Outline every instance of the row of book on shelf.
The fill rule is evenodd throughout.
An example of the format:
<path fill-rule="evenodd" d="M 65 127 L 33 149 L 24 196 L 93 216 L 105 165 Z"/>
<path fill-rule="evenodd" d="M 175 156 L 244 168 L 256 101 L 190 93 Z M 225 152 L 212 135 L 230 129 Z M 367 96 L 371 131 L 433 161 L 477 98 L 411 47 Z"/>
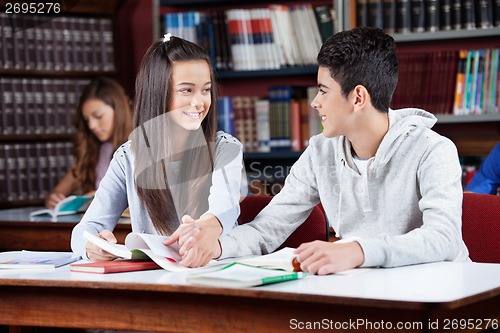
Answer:
<path fill-rule="evenodd" d="M 111 72 L 115 70 L 114 52 L 113 23 L 110 18 L 96 17 L 50 16 L 27 14 L 10 14 L 0 13 L 0 69 L 55 71 L 102 71 Z"/>
<path fill-rule="evenodd" d="M 268 98 L 261 98 L 257 96 L 224 96 L 219 99 L 218 106 L 220 129 L 233 135 L 242 142 L 245 152 L 265 152 L 282 150 L 301 151 L 308 145 L 308 141 L 311 136 L 318 134 L 322 131 L 320 120 L 317 112 L 310 105 L 317 91 L 317 87 L 303 87 L 287 85 L 281 86 L 269 86 L 268 91 Z"/>
<path fill-rule="evenodd" d="M 458 115 L 499 113 L 500 100 L 499 49 L 487 49 L 431 52 L 405 53 L 400 55 L 400 78 L 391 105 L 394 109 L 406 107 L 419 107 L 435 114 L 453 114 Z M 317 87 L 301 87 L 285 85 L 269 87 L 267 97 L 249 96 L 224 96 L 219 99 L 219 125 L 221 129 L 234 135 L 243 143 L 246 152 L 265 152 L 277 150 L 302 151 L 307 145 L 310 137 L 321 132 L 321 126 L 318 114 L 310 105 L 316 93 Z"/>
<path fill-rule="evenodd" d="M 218 70 L 246 70 L 277 69 L 289 66 L 312 65 L 316 64 L 316 57 L 323 41 L 339 29 L 336 25 L 335 12 L 331 5 L 314 6 L 307 3 L 290 5 L 271 5 L 260 8 L 219 10 L 208 13 L 197 11 L 166 13 L 163 17 L 163 30 L 167 33 L 181 37 L 204 46 L 210 54 Z"/>
<path fill-rule="evenodd" d="M 419 107 L 435 114 L 475 115 L 498 113 L 500 102 L 499 48 L 480 49 L 445 51 L 427 51 L 415 53 L 400 53 L 399 58 L 399 81 L 391 104 L 391 108 L 414 107 Z"/>
<path fill-rule="evenodd" d="M 356 14 L 357 26 L 371 26 L 380 28 L 389 33 L 405 33 L 445 31 L 466 29 L 467 30 L 500 27 L 500 3 L 495 0 L 421 0 L 384 1 L 357 0 L 356 5 Z"/>
<path fill-rule="evenodd" d="M 40 143 L 4 143 L 0 144 L 0 189 L 0 201 L 42 200 L 55 186 L 66 173 L 74 163 L 73 146 L 72 142 L 44 142 Z"/>
<path fill-rule="evenodd" d="M 10 135 L 57 134 L 69 134 L 74 132 L 73 119 L 80 95 L 84 87 L 89 83 L 89 79 L 53 79 L 20 77 L 1 77 L 0 82 L 0 134 Z"/>

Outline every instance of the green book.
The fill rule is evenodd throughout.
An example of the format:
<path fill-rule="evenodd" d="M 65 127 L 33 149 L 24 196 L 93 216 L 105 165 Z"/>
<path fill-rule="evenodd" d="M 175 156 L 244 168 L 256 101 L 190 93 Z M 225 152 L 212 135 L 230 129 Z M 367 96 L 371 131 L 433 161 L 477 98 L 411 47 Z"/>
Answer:
<path fill-rule="evenodd" d="M 235 287 L 239 288 L 256 286 L 282 282 L 300 279 L 308 274 L 304 272 L 292 272 L 281 270 L 269 269 L 242 264 L 243 263 L 234 262 L 218 270 L 189 276 L 185 279 L 188 283 L 198 285 L 221 287 Z"/>

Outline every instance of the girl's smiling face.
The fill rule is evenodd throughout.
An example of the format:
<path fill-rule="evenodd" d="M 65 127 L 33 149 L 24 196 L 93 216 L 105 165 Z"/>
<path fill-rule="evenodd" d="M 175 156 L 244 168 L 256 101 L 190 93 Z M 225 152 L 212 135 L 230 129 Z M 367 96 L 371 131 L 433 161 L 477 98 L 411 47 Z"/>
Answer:
<path fill-rule="evenodd" d="M 199 128 L 203 120 L 208 114 L 211 104 L 211 88 L 212 84 L 209 66 L 207 62 L 203 60 L 188 61 L 174 62 L 172 68 L 172 98 L 170 106 L 170 114 L 175 123 L 187 130 L 195 130 Z"/>

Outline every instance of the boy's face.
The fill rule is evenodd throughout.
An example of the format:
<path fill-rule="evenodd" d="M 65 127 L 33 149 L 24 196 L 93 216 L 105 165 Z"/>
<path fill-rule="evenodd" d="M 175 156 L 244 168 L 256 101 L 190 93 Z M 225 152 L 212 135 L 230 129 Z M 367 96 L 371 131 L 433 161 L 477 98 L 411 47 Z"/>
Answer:
<path fill-rule="evenodd" d="M 323 134 L 327 137 L 333 137 L 347 134 L 347 126 L 351 118 L 350 116 L 353 109 L 352 104 L 342 95 L 340 85 L 331 77 L 328 69 L 324 67 L 319 67 L 318 72 L 318 93 L 310 105 L 317 110 L 321 119 L 321 123 L 323 127 Z"/>
<path fill-rule="evenodd" d="M 200 60 L 195 61 L 190 61 L 174 62 L 172 69 L 172 99 L 170 107 L 170 114 L 176 123 L 187 130 L 195 130 L 199 128 L 203 120 L 208 113 L 211 105 L 211 79 L 209 66 L 206 61 Z"/>

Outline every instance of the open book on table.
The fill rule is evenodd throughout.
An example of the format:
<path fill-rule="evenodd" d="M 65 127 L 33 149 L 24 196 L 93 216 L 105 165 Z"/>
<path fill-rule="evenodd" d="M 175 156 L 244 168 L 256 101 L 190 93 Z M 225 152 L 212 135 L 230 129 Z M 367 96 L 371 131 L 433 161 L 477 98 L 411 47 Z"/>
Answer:
<path fill-rule="evenodd" d="M 71 252 L 56 252 L 34 251 L 9 251 L 9 252 L 0 252 L 0 271 L 4 270 L 13 269 L 53 269 L 79 260 L 81 257 Z"/>
<path fill-rule="evenodd" d="M 58 216 L 75 214 L 80 212 L 84 212 L 88 206 L 89 202 L 94 198 L 91 196 L 80 196 L 72 195 L 62 200 L 52 209 L 43 209 L 35 211 L 30 213 L 30 217 L 47 214 L 51 216 L 52 221 L 56 222 Z"/>
<path fill-rule="evenodd" d="M 206 272 L 199 274 L 190 275 L 186 277 L 186 281 L 190 284 L 223 287 L 250 287 L 268 284 L 288 281 L 300 279 L 308 274 L 304 272 L 291 272 L 283 270 L 271 269 L 247 265 L 239 262 L 235 262 L 215 271 Z"/>
<path fill-rule="evenodd" d="M 202 268 L 198 269 L 190 268 L 177 263 L 182 259 L 179 250 L 177 243 L 166 247 L 163 242 L 167 240 L 169 236 L 154 235 L 150 234 L 136 233 L 133 232 L 128 234 L 125 239 L 125 244 L 113 244 L 101 238 L 97 235 L 92 234 L 84 230 L 84 238 L 91 243 L 112 254 L 120 258 L 141 261 L 146 261 L 151 260 L 165 270 L 175 272 L 189 270 L 202 270 Z M 214 266 L 221 265 L 221 263 L 213 260 L 207 266 Z"/>
<path fill-rule="evenodd" d="M 296 255 L 293 248 L 284 248 L 280 250 L 269 254 L 243 258 L 237 258 L 231 263 L 218 270 L 199 274 L 191 275 L 186 278 L 187 282 L 192 284 L 201 285 L 225 287 L 249 287 L 273 283 L 282 282 L 299 279 L 308 274 L 300 271 L 300 265 L 296 259 Z"/>
<path fill-rule="evenodd" d="M 240 259 L 236 259 L 233 261 L 248 265 L 271 269 L 279 269 L 287 271 L 292 272 L 300 271 L 300 265 L 296 258 L 296 254 L 294 254 L 294 248 L 285 247 L 278 251 L 269 254 L 245 258 Z"/>

